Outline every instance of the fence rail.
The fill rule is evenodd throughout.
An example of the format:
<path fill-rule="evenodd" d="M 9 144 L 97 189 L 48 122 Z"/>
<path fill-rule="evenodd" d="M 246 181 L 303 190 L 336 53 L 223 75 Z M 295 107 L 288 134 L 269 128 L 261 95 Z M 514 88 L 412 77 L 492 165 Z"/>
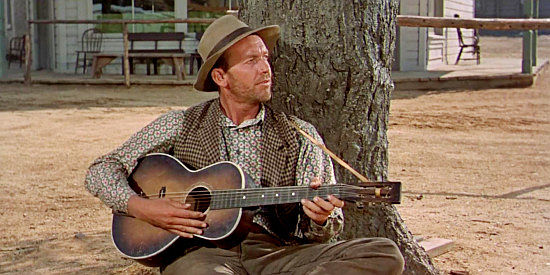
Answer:
<path fill-rule="evenodd" d="M 436 17 L 413 16 L 397 15 L 397 24 L 401 27 L 422 27 L 445 28 L 455 28 L 478 29 L 503 30 L 525 30 L 546 29 L 550 29 L 550 19 L 517 19 L 483 18 L 468 19 L 458 18 Z"/>
<path fill-rule="evenodd" d="M 186 19 L 152 19 L 130 20 L 120 19 L 98 20 L 29 20 L 28 22 L 32 24 L 145 24 L 168 23 L 197 23 L 210 24 L 216 19 L 212 18 L 188 18 Z"/>

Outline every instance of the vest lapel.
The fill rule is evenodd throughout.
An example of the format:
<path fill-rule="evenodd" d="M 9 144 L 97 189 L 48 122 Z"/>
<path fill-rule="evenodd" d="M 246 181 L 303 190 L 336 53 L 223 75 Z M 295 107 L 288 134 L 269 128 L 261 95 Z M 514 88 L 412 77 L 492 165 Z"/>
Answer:
<path fill-rule="evenodd" d="M 222 135 L 220 126 L 221 112 L 219 102 L 219 100 L 215 100 L 209 107 L 205 118 L 203 122 L 200 126 L 196 134 L 197 137 L 201 142 L 205 158 L 209 163 L 202 166 L 205 166 L 217 162 L 221 160 L 220 149 L 221 135 Z"/>
<path fill-rule="evenodd" d="M 293 185 L 295 177 L 297 158 L 299 146 L 286 118 L 285 114 L 275 114 L 271 109 L 266 107 L 266 111 L 264 137 L 262 140 L 261 150 L 263 166 L 261 184 L 264 186 L 284 186 Z"/>
<path fill-rule="evenodd" d="M 183 125 L 182 136 L 176 140 L 174 148 L 174 156 L 196 169 L 201 168 L 216 162 L 220 161 L 220 151 L 219 146 L 221 139 L 221 131 L 219 125 L 219 100 L 215 99 L 187 109 Z"/>

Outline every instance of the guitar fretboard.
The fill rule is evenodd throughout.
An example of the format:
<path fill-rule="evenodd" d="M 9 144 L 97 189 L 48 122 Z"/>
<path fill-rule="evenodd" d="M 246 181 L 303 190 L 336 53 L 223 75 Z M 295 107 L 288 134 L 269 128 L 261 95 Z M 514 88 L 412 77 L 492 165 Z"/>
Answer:
<path fill-rule="evenodd" d="M 323 198 L 325 198 L 330 194 L 343 199 L 345 196 L 344 191 L 349 188 L 349 186 L 341 185 L 332 185 L 328 186 L 322 186 L 317 189 L 313 189 L 308 186 L 276 187 L 272 187 L 251 189 L 227 190 L 217 190 L 212 192 L 212 198 L 210 208 L 215 209 L 240 208 L 246 207 L 292 203 L 300 202 L 304 198 L 311 200 L 316 196 Z"/>

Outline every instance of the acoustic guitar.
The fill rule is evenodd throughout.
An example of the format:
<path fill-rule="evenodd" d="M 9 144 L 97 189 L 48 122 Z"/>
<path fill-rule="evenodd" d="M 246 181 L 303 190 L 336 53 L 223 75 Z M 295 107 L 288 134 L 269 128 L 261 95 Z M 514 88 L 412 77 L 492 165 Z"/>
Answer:
<path fill-rule="evenodd" d="M 244 208 L 300 202 L 301 198 L 312 199 L 316 196 L 325 197 L 331 194 L 345 201 L 358 202 L 400 203 L 400 182 L 377 182 L 361 183 L 357 185 L 340 184 L 321 186 L 317 189 L 301 186 L 249 188 L 251 179 L 240 167 L 231 162 L 223 161 L 195 171 L 189 169 L 177 159 L 167 154 L 155 153 L 143 158 L 128 179 L 131 188 L 142 197 L 151 199 L 168 198 L 192 205 L 192 210 L 206 213 L 205 221 L 209 226 L 203 230 L 203 234 L 191 239 L 182 238 L 170 232 L 123 213 L 113 213 L 112 230 L 112 239 L 117 249 L 127 257 L 149 266 L 159 266 L 168 256 L 193 244 L 199 239 L 220 247 L 245 237 L 248 232 L 243 224 L 246 216 Z"/>

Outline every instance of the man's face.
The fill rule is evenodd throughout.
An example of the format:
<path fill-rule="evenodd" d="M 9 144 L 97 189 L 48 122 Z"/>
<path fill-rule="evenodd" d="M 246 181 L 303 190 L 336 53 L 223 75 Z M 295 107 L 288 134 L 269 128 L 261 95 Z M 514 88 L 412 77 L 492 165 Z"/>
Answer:
<path fill-rule="evenodd" d="M 229 48 L 225 53 L 226 62 L 229 66 L 225 73 L 227 78 L 227 87 L 232 99 L 238 102 L 251 104 L 255 104 L 268 101 L 271 97 L 271 78 L 272 74 L 270 66 L 268 62 L 269 52 L 262 39 L 256 35 L 251 35 L 241 40 Z"/>

